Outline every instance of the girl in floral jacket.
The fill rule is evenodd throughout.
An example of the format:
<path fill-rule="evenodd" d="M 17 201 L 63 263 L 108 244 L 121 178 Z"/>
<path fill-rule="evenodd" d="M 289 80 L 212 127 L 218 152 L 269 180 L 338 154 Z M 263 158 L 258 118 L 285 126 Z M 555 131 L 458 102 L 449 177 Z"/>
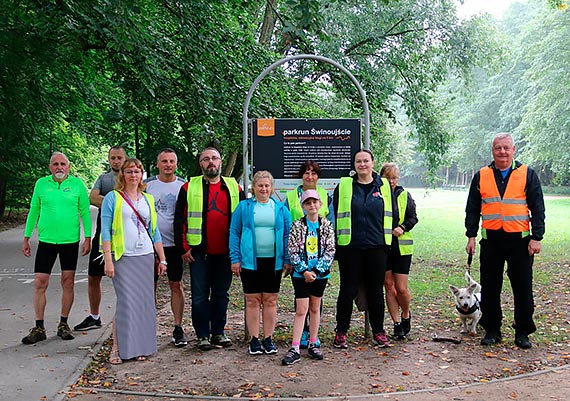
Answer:
<path fill-rule="evenodd" d="M 331 222 L 319 216 L 318 212 L 322 205 L 318 192 L 311 189 L 304 192 L 301 199 L 302 206 L 306 214 L 303 218 L 295 221 L 291 228 L 289 239 L 289 256 L 293 270 L 292 275 L 292 281 L 295 292 L 296 309 L 293 327 L 293 337 L 292 346 L 282 361 L 282 365 L 290 365 L 300 360 L 300 343 L 306 314 L 309 310 L 310 322 L 310 335 L 308 349 L 308 355 L 313 359 L 322 360 L 323 356 L 316 344 L 320 320 L 320 309 L 321 301 L 330 273 L 330 268 L 334 259 L 335 249 L 335 234 Z"/>

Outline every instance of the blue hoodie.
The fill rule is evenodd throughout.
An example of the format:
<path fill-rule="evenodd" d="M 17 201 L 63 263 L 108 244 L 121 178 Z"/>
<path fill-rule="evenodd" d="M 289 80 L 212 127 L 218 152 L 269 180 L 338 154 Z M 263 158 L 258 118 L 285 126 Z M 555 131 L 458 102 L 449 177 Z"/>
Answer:
<path fill-rule="evenodd" d="M 254 208 L 256 201 L 254 197 L 240 202 L 233 213 L 231 222 L 229 243 L 231 264 L 241 262 L 241 269 L 256 270 L 256 248 L 254 218 Z M 289 211 L 282 203 L 270 198 L 270 202 L 274 202 L 275 212 L 275 270 L 282 270 L 284 264 L 290 264 L 288 248 L 288 241 L 291 224 L 291 219 Z"/>

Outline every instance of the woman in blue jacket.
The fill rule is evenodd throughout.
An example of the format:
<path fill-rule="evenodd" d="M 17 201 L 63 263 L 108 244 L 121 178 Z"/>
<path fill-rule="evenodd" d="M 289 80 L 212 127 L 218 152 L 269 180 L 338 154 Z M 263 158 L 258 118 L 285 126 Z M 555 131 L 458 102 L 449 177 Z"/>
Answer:
<path fill-rule="evenodd" d="M 253 197 L 239 203 L 232 216 L 229 245 L 230 249 L 231 267 L 233 274 L 241 278 L 246 300 L 246 325 L 251 338 L 248 351 L 253 355 L 278 353 L 271 337 L 275 329 L 277 315 L 277 299 L 282 275 L 288 275 L 291 271 L 288 250 L 288 241 L 291 224 L 291 218 L 288 209 L 281 203 L 272 199 L 274 178 L 268 171 L 259 171 L 253 176 L 252 183 Z M 262 313 L 262 320 L 264 339 L 262 344 L 259 339 L 260 325 L 260 308 Z"/>

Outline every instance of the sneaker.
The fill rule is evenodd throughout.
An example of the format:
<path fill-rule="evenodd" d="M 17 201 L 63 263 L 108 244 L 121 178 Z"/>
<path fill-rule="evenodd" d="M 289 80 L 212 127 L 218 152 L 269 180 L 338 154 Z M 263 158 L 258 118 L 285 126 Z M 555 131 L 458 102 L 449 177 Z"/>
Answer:
<path fill-rule="evenodd" d="M 210 350 L 216 348 L 216 347 L 212 345 L 208 337 L 201 337 L 203 338 L 198 338 L 198 342 L 197 346 L 199 350 L 205 351 Z"/>
<path fill-rule="evenodd" d="M 380 347 L 385 348 L 383 347 L 387 347 L 391 346 L 386 335 L 384 332 L 380 332 L 373 335 L 373 342 Z"/>
<path fill-rule="evenodd" d="M 45 329 L 36 326 L 32 328 L 27 336 L 26 336 L 21 340 L 23 344 L 34 344 L 40 341 L 46 340 L 47 338 Z"/>
<path fill-rule="evenodd" d="M 397 322 L 395 323 L 394 324 L 394 328 L 393 337 L 397 340 L 401 340 L 405 338 L 404 330 L 401 322 Z"/>
<path fill-rule="evenodd" d="M 401 318 L 401 324 L 404 336 L 408 335 L 411 329 L 411 321 L 412 315 L 410 311 L 410 314 L 408 318 L 407 319 L 402 317 Z"/>
<path fill-rule="evenodd" d="M 491 345 L 498 344 L 502 342 L 502 336 L 500 332 L 486 332 L 485 336 L 484 337 L 481 341 L 481 345 L 487 345 L 485 346 Z"/>
<path fill-rule="evenodd" d="M 257 337 L 253 337 L 250 342 L 248 347 L 248 351 L 250 355 L 259 355 L 263 354 L 263 349 L 259 340 Z"/>
<path fill-rule="evenodd" d="M 184 331 L 181 326 L 175 326 L 172 336 L 172 341 L 175 347 L 183 347 L 187 345 L 188 341 L 185 335 Z"/>
<path fill-rule="evenodd" d="M 341 348 L 344 349 L 348 348 L 347 340 L 347 336 L 346 333 L 342 332 L 337 332 L 334 339 L 333 346 L 337 348 Z"/>
<path fill-rule="evenodd" d="M 307 330 L 303 330 L 300 342 L 300 348 L 303 349 L 307 348 L 308 346 L 310 335 L 309 331 Z"/>
<path fill-rule="evenodd" d="M 282 365 L 291 365 L 299 361 L 301 357 L 299 353 L 293 348 L 290 348 L 285 357 L 282 360 Z"/>
<path fill-rule="evenodd" d="M 88 330 L 101 328 L 102 324 L 101 323 L 101 318 L 95 319 L 90 315 L 88 315 L 82 322 L 74 327 L 75 332 L 76 331 L 84 331 Z"/>
<path fill-rule="evenodd" d="M 516 346 L 522 349 L 529 349 L 533 346 L 532 345 L 527 334 L 516 334 L 515 337 L 515 342 Z"/>
<path fill-rule="evenodd" d="M 308 347 L 308 354 L 312 359 L 319 360 L 323 360 L 323 355 L 321 352 L 319 347 L 315 344 L 310 343 Z"/>
<path fill-rule="evenodd" d="M 212 336 L 211 341 L 212 344 L 218 346 L 225 347 L 223 348 L 229 347 L 233 344 L 230 338 L 223 334 L 217 334 Z"/>
<path fill-rule="evenodd" d="M 263 346 L 265 354 L 276 354 L 278 351 L 271 337 L 268 337 L 263 340 Z"/>
<path fill-rule="evenodd" d="M 300 342 L 300 347 L 301 349 L 305 349 L 308 348 L 309 343 L 310 335 L 309 331 L 305 330 L 304 329 Z M 320 347 L 321 345 L 320 339 L 317 336 L 315 343 L 316 347 Z"/>
<path fill-rule="evenodd" d="M 74 339 L 74 337 L 71 332 L 71 330 L 68 324 L 60 322 L 57 329 L 57 336 L 63 339 L 64 340 L 70 340 Z"/>

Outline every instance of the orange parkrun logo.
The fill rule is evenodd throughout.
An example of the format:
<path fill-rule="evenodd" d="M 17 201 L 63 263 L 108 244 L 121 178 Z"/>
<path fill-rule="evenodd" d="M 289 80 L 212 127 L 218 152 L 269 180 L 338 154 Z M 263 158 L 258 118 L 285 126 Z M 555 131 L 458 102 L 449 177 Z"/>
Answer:
<path fill-rule="evenodd" d="M 276 136 L 275 135 L 275 119 L 258 119 L 257 122 L 257 136 L 264 137 Z"/>

